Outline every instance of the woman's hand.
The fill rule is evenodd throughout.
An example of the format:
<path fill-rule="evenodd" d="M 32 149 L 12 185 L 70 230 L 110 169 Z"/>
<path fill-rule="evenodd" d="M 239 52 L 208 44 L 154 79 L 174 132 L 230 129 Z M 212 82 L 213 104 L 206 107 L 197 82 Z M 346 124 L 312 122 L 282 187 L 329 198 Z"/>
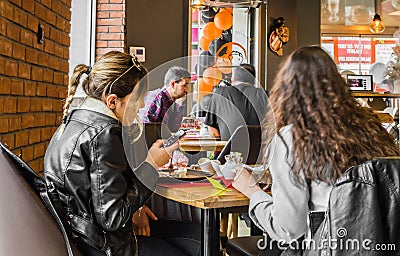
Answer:
<path fill-rule="evenodd" d="M 177 142 L 170 146 L 166 148 L 162 148 L 163 142 L 162 140 L 157 140 L 152 146 L 149 150 L 145 161 L 149 163 L 156 169 L 166 164 L 170 159 L 174 150 L 178 148 L 178 144 Z"/>
<path fill-rule="evenodd" d="M 150 236 L 149 216 L 152 220 L 156 220 L 158 219 L 154 213 L 145 205 L 142 207 L 137 211 L 136 211 L 132 217 L 132 220 L 135 234 L 138 235 L 146 236 Z"/>
<path fill-rule="evenodd" d="M 248 170 L 244 168 L 241 168 L 236 174 L 234 181 L 232 184 L 233 187 L 243 194 L 249 198 L 256 192 L 262 190 L 259 186 L 257 182 Z"/>

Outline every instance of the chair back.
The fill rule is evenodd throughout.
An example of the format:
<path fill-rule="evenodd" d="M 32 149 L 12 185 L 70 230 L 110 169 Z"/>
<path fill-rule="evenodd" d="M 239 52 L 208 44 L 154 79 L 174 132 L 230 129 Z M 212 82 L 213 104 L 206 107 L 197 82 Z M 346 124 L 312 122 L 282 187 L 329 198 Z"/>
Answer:
<path fill-rule="evenodd" d="M 22 160 L 7 149 L 0 143 L 0 214 L 0 255 L 60 256 L 64 256 L 68 255 L 66 244 L 60 228 L 38 195 L 39 191 L 38 187 L 46 187 L 43 179 L 39 176 Z M 73 255 L 80 255 L 76 249 L 71 243 Z"/>
<path fill-rule="evenodd" d="M 262 134 L 260 125 L 241 125 L 234 131 L 225 147 L 221 151 L 217 159 L 223 164 L 225 161 L 225 155 L 229 155 L 231 151 L 232 152 L 241 152 L 243 157 L 243 162 L 247 164 L 254 164 L 262 162 L 262 152 L 260 152 L 262 143 Z"/>

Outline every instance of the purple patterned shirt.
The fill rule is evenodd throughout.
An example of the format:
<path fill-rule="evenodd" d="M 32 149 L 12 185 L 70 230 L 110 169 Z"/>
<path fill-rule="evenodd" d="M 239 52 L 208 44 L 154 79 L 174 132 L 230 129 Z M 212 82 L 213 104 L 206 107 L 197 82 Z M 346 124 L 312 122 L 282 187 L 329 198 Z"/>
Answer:
<path fill-rule="evenodd" d="M 170 96 L 166 88 L 164 86 L 154 97 L 154 98 L 150 104 L 148 109 L 143 118 L 144 123 L 166 123 L 171 131 L 175 131 L 179 129 L 182 118 L 182 107 L 177 104 L 174 104 L 174 102 Z M 171 105 L 174 108 L 170 109 Z"/>

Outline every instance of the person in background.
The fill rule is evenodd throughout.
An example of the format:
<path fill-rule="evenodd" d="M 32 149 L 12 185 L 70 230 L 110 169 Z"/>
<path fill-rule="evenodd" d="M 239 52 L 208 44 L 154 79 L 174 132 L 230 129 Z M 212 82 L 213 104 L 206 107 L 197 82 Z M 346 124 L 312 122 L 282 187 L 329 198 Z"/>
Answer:
<path fill-rule="evenodd" d="M 145 123 L 163 123 L 167 124 L 170 130 L 174 132 L 178 130 L 182 121 L 183 103 L 186 98 L 186 95 L 188 91 L 188 87 L 191 82 L 191 74 L 185 69 L 181 67 L 175 66 L 168 69 L 164 79 L 164 86 L 154 97 L 142 120 Z"/>
<path fill-rule="evenodd" d="M 348 87 L 338 71 L 335 63 L 325 51 L 318 46 L 305 46 L 295 51 L 283 62 L 277 75 L 270 93 L 271 111 L 267 112 L 265 127 L 266 149 L 265 160 L 272 178 L 272 196 L 260 189 L 249 172 L 244 169 L 237 173 L 232 186 L 250 198 L 249 214 L 255 224 L 274 240 L 282 239 L 287 242 L 303 237 L 307 230 L 307 218 L 309 211 L 327 211 L 329 196 L 332 185 L 349 167 L 358 165 L 366 161 L 377 157 L 398 156 L 400 152 L 392 136 L 386 132 L 377 116 L 369 109 L 360 106 L 348 91 Z M 264 251 L 265 255 L 279 255 L 275 252 Z M 318 228 L 319 222 L 310 229 Z"/>
<path fill-rule="evenodd" d="M 260 120 L 265 114 L 268 98 L 266 92 L 261 88 L 257 88 L 255 85 L 255 70 L 253 66 L 249 64 L 241 64 L 240 66 L 234 69 L 232 76 L 232 86 L 216 88 L 209 102 L 208 111 L 206 115 L 205 123 L 208 127 L 210 134 L 221 137 L 221 140 L 228 140 L 233 132 L 241 125 L 260 125 Z"/>
<path fill-rule="evenodd" d="M 44 160 L 44 176 L 48 186 L 58 192 L 61 207 L 57 209 L 69 232 L 73 242 L 84 255 L 116 255 L 120 256 L 143 255 L 187 255 L 174 246 L 160 239 L 142 236 L 136 236 L 133 232 L 133 221 L 137 223 L 142 213 L 156 219 L 143 204 L 152 196 L 158 177 L 156 169 L 169 161 L 171 152 L 177 148 L 177 144 L 163 149 L 161 140 L 156 141 L 150 149 L 144 162 L 133 171 L 127 161 L 123 143 L 122 125 L 127 126 L 137 117 L 136 112 L 144 104 L 143 100 L 148 90 L 147 82 L 142 80 L 147 73 L 134 56 L 113 50 L 99 58 L 92 68 L 82 64 L 76 66 L 68 87 L 68 96 L 65 103 L 62 123 L 53 136 L 47 149 Z M 89 74 L 82 83 L 87 96 L 78 107 L 69 112 L 69 107 L 81 77 L 84 73 Z M 136 227 L 137 232 L 146 233 L 146 225 Z M 130 138 L 133 142 L 137 138 Z"/>

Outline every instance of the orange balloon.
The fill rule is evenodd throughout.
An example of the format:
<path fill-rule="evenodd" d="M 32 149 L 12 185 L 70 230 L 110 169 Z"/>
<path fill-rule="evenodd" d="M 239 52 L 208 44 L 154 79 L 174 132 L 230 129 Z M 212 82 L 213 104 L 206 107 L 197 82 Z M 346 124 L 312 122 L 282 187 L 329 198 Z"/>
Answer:
<path fill-rule="evenodd" d="M 201 94 L 203 94 L 207 92 L 212 92 L 212 90 L 214 86 L 210 85 L 205 82 L 203 78 L 199 78 L 198 81 L 198 86 L 200 95 Z"/>
<path fill-rule="evenodd" d="M 233 14 L 233 9 L 231 8 L 220 8 L 220 11 L 218 12 L 227 12 L 231 14 Z"/>
<path fill-rule="evenodd" d="M 216 61 L 216 65 L 219 71 L 224 74 L 228 74 L 232 73 L 232 64 L 230 59 L 228 58 L 222 57 L 218 57 Z"/>
<path fill-rule="evenodd" d="M 226 30 L 232 27 L 233 19 L 232 15 L 229 12 L 225 11 L 223 12 L 219 12 L 215 15 L 214 20 L 215 25 L 218 29 L 225 30 Z"/>
<path fill-rule="evenodd" d="M 212 40 L 221 36 L 222 32 L 222 30 L 216 27 L 214 22 L 208 22 L 203 28 L 203 32 L 204 36 Z"/>
<path fill-rule="evenodd" d="M 209 47 L 209 45 L 212 40 L 212 39 L 207 38 L 209 37 L 202 36 L 199 41 L 199 46 L 200 44 L 201 49 L 207 51 Z"/>
<path fill-rule="evenodd" d="M 222 78 L 222 74 L 220 70 L 218 68 L 214 67 L 208 67 L 203 73 L 203 78 L 206 84 L 207 83 L 209 85 L 214 86 L 218 84 L 221 80 Z"/>

